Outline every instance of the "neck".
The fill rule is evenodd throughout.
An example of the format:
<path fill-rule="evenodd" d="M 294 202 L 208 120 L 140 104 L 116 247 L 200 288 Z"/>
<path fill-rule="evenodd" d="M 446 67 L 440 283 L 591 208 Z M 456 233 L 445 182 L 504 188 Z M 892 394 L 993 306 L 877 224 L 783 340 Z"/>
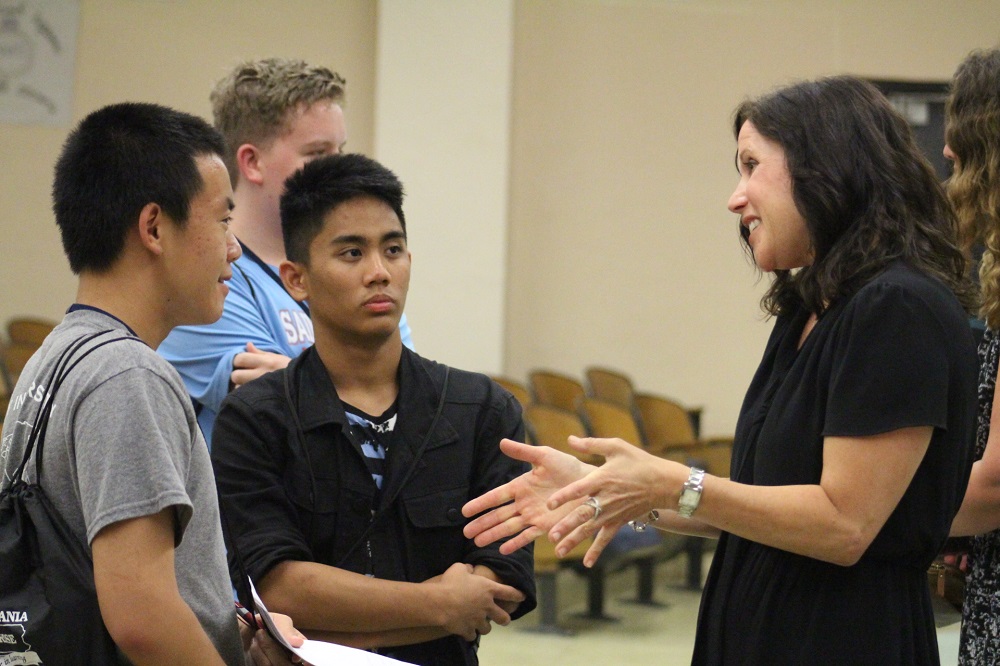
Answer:
<path fill-rule="evenodd" d="M 150 294 L 149 289 L 143 287 L 143 281 L 134 273 L 130 274 L 119 266 L 100 274 L 87 273 L 80 276 L 76 298 L 77 303 L 100 309 L 118 318 L 131 328 L 137 336 L 152 348 L 157 348 L 173 327 L 168 321 L 157 293 Z"/>
<path fill-rule="evenodd" d="M 347 341 L 316 331 L 316 349 L 342 401 L 373 415 L 381 414 L 392 405 L 398 394 L 398 369 L 402 353 L 402 343 L 397 329 L 390 337 L 381 341 Z"/>
<path fill-rule="evenodd" d="M 237 238 L 268 264 L 277 265 L 286 259 L 281 230 L 280 215 L 277 202 L 269 198 L 262 189 L 250 183 L 240 180 L 234 193 L 235 205 L 231 227 Z"/>

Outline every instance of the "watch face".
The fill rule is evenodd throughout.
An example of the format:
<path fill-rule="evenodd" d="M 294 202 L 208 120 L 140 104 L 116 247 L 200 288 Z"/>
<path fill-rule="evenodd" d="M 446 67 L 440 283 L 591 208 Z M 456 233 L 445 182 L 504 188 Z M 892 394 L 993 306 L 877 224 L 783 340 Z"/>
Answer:
<path fill-rule="evenodd" d="M 702 480 L 704 477 L 704 471 L 697 468 L 692 468 L 689 478 L 682 488 L 678 504 L 678 513 L 684 517 L 690 517 L 698 506 L 702 492 Z"/>

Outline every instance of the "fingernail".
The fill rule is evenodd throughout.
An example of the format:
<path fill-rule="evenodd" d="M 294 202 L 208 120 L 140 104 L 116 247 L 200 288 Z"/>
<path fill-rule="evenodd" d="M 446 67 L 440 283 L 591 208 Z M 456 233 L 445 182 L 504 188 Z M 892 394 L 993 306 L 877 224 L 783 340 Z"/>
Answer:
<path fill-rule="evenodd" d="M 550 540 L 553 542 L 557 542 L 562 539 L 562 535 L 557 532 L 550 535 Z"/>

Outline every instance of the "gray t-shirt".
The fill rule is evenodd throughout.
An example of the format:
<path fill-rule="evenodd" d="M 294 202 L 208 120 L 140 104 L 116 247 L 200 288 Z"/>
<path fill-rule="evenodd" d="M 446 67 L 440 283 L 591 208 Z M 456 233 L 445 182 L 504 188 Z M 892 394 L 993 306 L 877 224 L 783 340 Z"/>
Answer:
<path fill-rule="evenodd" d="M 90 354 L 68 374 L 59 388 L 46 432 L 41 485 L 75 533 L 89 545 L 103 527 L 128 519 L 155 514 L 168 507 L 175 509 L 177 526 L 175 558 L 176 577 L 181 596 L 192 609 L 227 664 L 245 664 L 235 616 L 219 516 L 217 494 L 208 451 L 184 385 L 174 369 L 139 339 L 113 341 Z M 13 392 L 0 439 L 0 486 L 6 486 L 22 458 L 26 441 L 58 357 L 75 341 L 97 331 L 111 331 L 84 345 L 81 350 L 130 333 L 120 321 L 94 309 L 79 309 L 68 313 L 25 367 Z M 26 479 L 35 480 L 34 466 L 28 466 Z M 155 618 L 155 609 L 134 609 Z"/>

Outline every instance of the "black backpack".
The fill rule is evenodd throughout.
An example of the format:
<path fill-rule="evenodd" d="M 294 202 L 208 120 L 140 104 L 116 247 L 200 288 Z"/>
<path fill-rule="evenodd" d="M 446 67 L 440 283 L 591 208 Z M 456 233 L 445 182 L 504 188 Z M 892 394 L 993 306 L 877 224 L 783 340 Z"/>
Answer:
<path fill-rule="evenodd" d="M 107 343 L 137 338 L 118 337 L 101 342 L 78 354 L 79 350 L 93 339 L 111 331 L 104 331 L 81 338 L 68 347 L 57 360 L 25 447 L 23 459 L 12 476 L 12 484 L 0 493 L 0 663 L 59 666 L 74 664 L 116 664 L 121 657 L 102 620 L 93 578 L 93 564 L 88 550 L 51 503 L 41 485 L 41 466 L 44 437 L 56 393 L 64 378 L 84 357 Z M 21 478 L 34 450 L 37 482 L 29 484 Z"/>

